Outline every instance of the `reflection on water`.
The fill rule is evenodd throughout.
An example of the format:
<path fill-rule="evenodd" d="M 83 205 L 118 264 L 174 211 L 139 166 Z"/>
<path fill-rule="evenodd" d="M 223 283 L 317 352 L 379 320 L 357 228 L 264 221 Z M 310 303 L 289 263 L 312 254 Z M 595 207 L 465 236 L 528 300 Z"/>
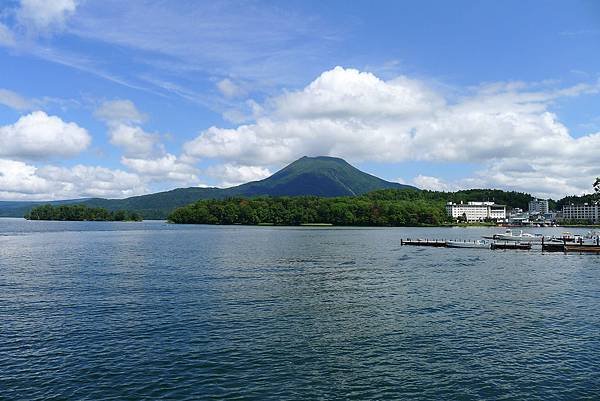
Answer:
<path fill-rule="evenodd" d="M 210 397 L 232 399 L 389 399 L 393 398 L 452 399 L 593 399 L 600 391 L 599 287 L 600 257 L 593 255 L 569 255 L 485 250 L 399 247 L 400 237 L 476 239 L 497 229 L 381 229 L 175 226 L 159 222 L 130 223 L 32 222 L 15 219 L 0 220 L 0 399 L 206 399 Z M 551 234 L 560 234 L 561 229 L 536 229 Z"/>

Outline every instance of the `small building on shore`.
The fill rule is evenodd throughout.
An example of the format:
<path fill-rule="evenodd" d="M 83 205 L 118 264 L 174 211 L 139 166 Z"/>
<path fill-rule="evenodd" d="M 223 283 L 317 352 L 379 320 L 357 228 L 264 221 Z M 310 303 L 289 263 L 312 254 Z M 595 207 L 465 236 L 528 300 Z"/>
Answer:
<path fill-rule="evenodd" d="M 506 205 L 498 205 L 493 202 L 478 202 L 458 203 L 448 202 L 446 205 L 446 211 L 448 215 L 457 220 L 463 219 L 468 222 L 491 221 L 498 221 L 506 219 Z"/>

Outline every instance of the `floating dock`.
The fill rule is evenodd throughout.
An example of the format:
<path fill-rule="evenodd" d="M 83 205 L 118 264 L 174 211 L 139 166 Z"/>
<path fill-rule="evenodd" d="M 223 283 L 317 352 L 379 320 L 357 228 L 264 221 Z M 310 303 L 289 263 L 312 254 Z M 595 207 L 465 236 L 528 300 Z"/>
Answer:
<path fill-rule="evenodd" d="M 600 253 L 600 247 L 599 245 L 577 244 L 568 244 L 564 245 L 564 252 L 566 253 L 570 252 L 589 253 Z"/>
<path fill-rule="evenodd" d="M 564 252 L 565 250 L 565 244 L 563 243 L 545 243 L 543 241 L 541 246 L 543 252 Z"/>
<path fill-rule="evenodd" d="M 492 243 L 490 249 L 495 250 L 529 250 L 533 247 L 531 243 L 497 242 L 493 242 L 495 243 Z"/>
<path fill-rule="evenodd" d="M 438 247 L 447 247 L 446 240 L 436 240 L 420 239 L 414 240 L 410 239 L 402 240 L 401 238 L 401 245 L 419 246 Z"/>
<path fill-rule="evenodd" d="M 533 244 L 529 242 L 495 241 L 490 244 L 489 249 L 494 250 L 531 250 L 535 244 L 535 249 L 544 252 L 582 253 L 591 253 L 600 254 L 600 238 L 596 238 L 595 243 L 572 242 L 562 241 L 564 242 L 550 241 L 548 242 L 542 239 L 541 243 Z M 435 247 L 445 247 L 470 249 L 476 247 L 462 246 L 449 246 L 447 240 L 433 239 L 408 239 L 400 239 L 400 245 L 414 246 Z M 465 244 L 471 244 L 471 241 L 451 241 L 460 245 Z"/>

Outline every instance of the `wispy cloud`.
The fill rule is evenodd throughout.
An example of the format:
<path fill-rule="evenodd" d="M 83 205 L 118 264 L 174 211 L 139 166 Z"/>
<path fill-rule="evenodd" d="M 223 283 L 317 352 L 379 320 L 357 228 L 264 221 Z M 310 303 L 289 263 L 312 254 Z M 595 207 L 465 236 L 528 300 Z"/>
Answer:
<path fill-rule="evenodd" d="M 78 13 L 68 26 L 68 32 L 81 38 L 108 43 L 151 55 L 145 60 L 155 68 L 178 73 L 201 71 L 205 74 L 222 78 L 240 77 L 261 84 L 286 84 L 291 81 L 304 81 L 297 77 L 299 59 L 307 60 L 322 52 L 333 39 L 324 39 L 331 30 L 317 19 L 252 2 L 233 2 L 201 3 L 188 1 L 180 2 L 176 8 L 167 3 L 146 1 L 128 2 L 109 0 L 100 4 L 91 2 L 83 4 Z M 106 26 L 119 26 L 118 30 L 107 30 Z"/>
<path fill-rule="evenodd" d="M 325 56 L 339 41 L 342 34 L 329 26 L 317 17 L 293 12 L 291 7 L 282 8 L 252 1 L 199 2 L 186 0 L 178 2 L 175 8 L 171 3 L 145 0 L 130 2 L 107 0 L 100 3 L 61 0 L 62 6 L 39 15 L 16 7 L 13 11 L 12 26 L 0 27 L 0 41 L 15 47 L 21 52 L 86 72 L 123 86 L 159 95 L 176 96 L 204 106 L 225 103 L 216 107 L 222 113 L 231 108 L 234 98 L 243 103 L 247 96 L 263 97 L 275 94 L 283 87 L 297 87 L 329 65 L 323 65 Z M 41 38 L 28 34 L 28 30 L 44 27 L 60 27 L 60 33 Z M 232 88 L 215 87 L 218 82 L 244 83 L 233 96 Z M 63 36 L 74 40 L 63 41 Z M 44 16 L 54 17 L 47 21 Z"/>

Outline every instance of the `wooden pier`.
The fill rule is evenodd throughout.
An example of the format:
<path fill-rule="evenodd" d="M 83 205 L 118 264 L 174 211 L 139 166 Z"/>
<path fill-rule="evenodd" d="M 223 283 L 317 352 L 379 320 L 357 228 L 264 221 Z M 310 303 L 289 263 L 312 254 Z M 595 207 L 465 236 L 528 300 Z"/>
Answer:
<path fill-rule="evenodd" d="M 401 246 L 405 245 L 416 246 L 440 247 L 447 247 L 446 240 L 435 240 L 421 239 L 413 240 L 409 239 L 403 240 L 401 238 Z"/>
<path fill-rule="evenodd" d="M 596 243 L 594 244 L 579 242 L 568 242 L 564 240 L 561 242 L 552 241 L 548 242 L 542 238 L 541 245 L 541 252 L 584 253 L 591 253 L 600 254 L 600 238 L 596 238 Z M 491 243 L 489 249 L 494 250 L 530 250 L 533 248 L 531 242 L 496 241 Z M 445 247 L 448 247 L 447 240 L 433 239 L 408 239 L 400 239 L 401 246 Z M 535 249 L 540 251 L 539 242 Z M 464 247 L 466 250 L 470 247 Z M 467 241 L 462 242 L 467 243 Z"/>
<path fill-rule="evenodd" d="M 583 243 L 583 241 L 579 242 L 568 242 L 564 239 L 562 243 L 558 242 L 546 242 L 542 238 L 542 252 L 563 252 L 596 253 L 600 253 L 600 237 L 596 237 L 596 244 Z"/>
<path fill-rule="evenodd" d="M 565 250 L 565 244 L 561 243 L 542 243 L 542 251 L 545 252 L 564 252 Z"/>
<path fill-rule="evenodd" d="M 586 253 L 600 253 L 600 247 L 599 245 L 577 244 L 568 244 L 564 245 L 564 252 L 567 253 L 571 252 Z"/>
<path fill-rule="evenodd" d="M 533 247 L 531 243 L 526 243 L 504 242 L 495 242 L 491 244 L 491 248 L 489 249 L 496 250 L 529 250 Z"/>

